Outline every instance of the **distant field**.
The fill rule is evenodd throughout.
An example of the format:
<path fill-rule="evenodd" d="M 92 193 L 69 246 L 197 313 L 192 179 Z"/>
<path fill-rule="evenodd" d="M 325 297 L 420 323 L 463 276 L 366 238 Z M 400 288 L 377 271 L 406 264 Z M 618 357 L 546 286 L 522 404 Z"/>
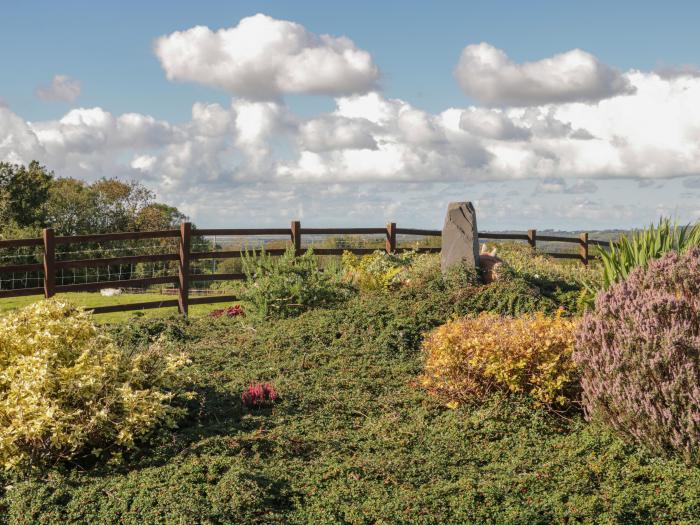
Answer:
<path fill-rule="evenodd" d="M 102 306 L 162 300 L 173 300 L 174 296 L 154 293 L 134 294 L 123 294 L 111 297 L 104 297 L 100 293 L 84 292 L 82 293 L 66 293 L 58 295 L 58 298 L 70 300 L 74 304 L 88 308 Z M 177 312 L 177 307 L 165 308 L 137 311 L 111 313 L 96 315 L 95 319 L 101 323 L 112 323 L 123 322 L 136 315 L 152 318 L 167 316 Z M 0 299 L 0 316 L 10 311 L 43 299 L 43 296 L 33 296 L 17 297 Z M 191 317 L 198 317 L 206 315 L 211 311 L 226 306 L 226 302 L 217 304 L 191 305 L 189 309 Z"/>

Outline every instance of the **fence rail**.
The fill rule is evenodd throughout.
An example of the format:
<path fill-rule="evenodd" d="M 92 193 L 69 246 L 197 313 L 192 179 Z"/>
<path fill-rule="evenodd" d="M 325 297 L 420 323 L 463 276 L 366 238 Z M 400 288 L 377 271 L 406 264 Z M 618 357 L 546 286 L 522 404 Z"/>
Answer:
<path fill-rule="evenodd" d="M 43 286 L 0 290 L 0 298 L 43 294 L 47 299 L 58 293 L 85 291 L 97 291 L 107 288 L 143 288 L 157 284 L 172 284 L 177 286 L 177 299 L 113 305 L 92 308 L 96 314 L 177 306 L 180 313 L 187 315 L 190 305 L 236 301 L 234 295 L 212 295 L 200 297 L 190 297 L 190 282 L 242 280 L 246 277 L 241 273 L 223 273 L 201 274 L 191 272 L 191 262 L 206 259 L 229 259 L 242 257 L 248 250 L 192 251 L 192 237 L 219 236 L 260 236 L 271 235 L 288 236 L 297 256 L 309 250 L 302 248 L 302 236 L 307 235 L 384 235 L 386 253 L 400 253 L 413 249 L 397 246 L 397 235 L 441 237 L 441 230 L 398 228 L 395 223 L 390 223 L 384 228 L 302 228 L 300 221 L 292 221 L 290 228 L 192 229 L 191 223 L 183 223 L 180 229 L 88 235 L 56 236 L 51 228 L 45 229 L 42 238 L 0 240 L 0 248 L 41 247 L 43 262 L 0 266 L 0 273 L 23 272 L 43 272 Z M 63 245 L 144 239 L 177 239 L 177 253 L 151 254 L 116 257 L 56 261 L 56 245 Z M 163 261 L 177 261 L 177 275 L 102 281 L 67 285 L 56 285 L 56 269 L 95 268 L 104 266 Z M 533 228 L 525 233 L 500 233 L 478 232 L 479 240 L 525 240 L 534 250 L 538 241 L 578 244 L 578 253 L 549 252 L 545 254 L 560 259 L 575 259 L 586 265 L 590 261 L 589 245 L 608 246 L 607 241 L 588 240 L 588 233 L 582 233 L 578 238 L 539 234 Z M 356 254 L 370 254 L 378 248 L 319 248 L 312 250 L 318 255 L 340 255 L 347 251 Z M 440 247 L 422 247 L 415 250 L 425 253 L 438 253 Z M 275 257 L 283 254 L 285 249 L 269 249 L 264 252 Z M 251 250 L 259 254 L 263 250 Z"/>

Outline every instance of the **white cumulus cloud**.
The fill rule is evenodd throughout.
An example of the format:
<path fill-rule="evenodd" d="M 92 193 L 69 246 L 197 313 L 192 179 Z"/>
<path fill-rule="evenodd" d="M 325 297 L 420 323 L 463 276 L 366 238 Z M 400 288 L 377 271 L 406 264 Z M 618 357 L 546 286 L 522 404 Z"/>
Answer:
<path fill-rule="evenodd" d="M 590 53 L 576 49 L 537 61 L 518 64 L 512 61 L 505 52 L 487 43 L 468 45 L 463 50 L 454 72 L 459 83 L 466 94 L 485 104 L 503 106 L 525 106 L 578 101 L 595 101 L 619 95 L 633 93 L 633 87 L 620 72 L 602 63 Z"/>
<path fill-rule="evenodd" d="M 379 77 L 379 71 L 368 52 L 360 49 L 348 38 L 313 34 L 297 23 L 277 19 L 261 14 L 243 19 L 234 27 L 214 31 L 204 26 L 197 26 L 160 37 L 156 40 L 154 50 L 169 80 L 194 82 L 219 88 L 236 95 L 255 100 L 270 100 L 285 94 L 316 94 L 337 95 L 364 92 L 374 88 Z"/>
<path fill-rule="evenodd" d="M 66 75 L 58 74 L 53 77 L 51 84 L 37 87 L 35 92 L 38 98 L 45 101 L 52 101 L 73 102 L 81 94 L 81 85 L 79 81 Z"/>
<path fill-rule="evenodd" d="M 361 118 L 351 118 L 329 115 L 309 120 L 302 124 L 299 129 L 300 142 L 303 148 L 309 151 L 317 152 L 346 149 L 377 149 L 377 142 L 373 135 L 375 125 L 367 119 Z"/>

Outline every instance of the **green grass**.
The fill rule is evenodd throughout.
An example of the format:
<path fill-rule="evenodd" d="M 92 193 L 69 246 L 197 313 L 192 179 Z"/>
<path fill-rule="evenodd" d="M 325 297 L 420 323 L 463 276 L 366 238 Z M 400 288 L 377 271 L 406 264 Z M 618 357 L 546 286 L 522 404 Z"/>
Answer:
<path fill-rule="evenodd" d="M 459 311 L 447 292 L 428 284 L 425 289 L 355 298 L 339 309 L 309 311 L 297 318 L 268 322 L 252 319 L 195 319 L 186 324 L 186 336 L 178 335 L 172 341 L 192 357 L 191 378 L 199 397 L 179 429 L 165 432 L 119 466 L 81 464 L 58 466 L 40 480 L 6 480 L 0 487 L 0 523 L 5 523 L 237 524 L 539 524 L 568 523 L 681 524 L 700 523 L 700 470 L 675 460 L 655 457 L 586 422 L 577 412 L 560 415 L 532 408 L 526 400 L 494 397 L 481 404 L 449 410 L 416 385 L 423 364 L 419 350 L 421 334 Z M 272 381 L 280 392 L 280 401 L 271 408 L 249 411 L 240 406 L 240 392 L 252 381 Z M 139 325 L 121 325 L 120 342 L 129 330 L 143 330 Z"/>
<path fill-rule="evenodd" d="M 56 297 L 66 299 L 77 305 L 90 308 L 120 304 L 127 304 L 151 301 L 176 299 L 176 296 L 153 293 L 133 294 L 125 294 L 109 297 L 102 296 L 99 292 L 80 292 L 76 293 L 66 293 L 60 294 Z M 118 323 L 127 321 L 136 315 L 148 318 L 156 318 L 170 316 L 177 312 L 177 307 L 101 314 L 94 317 L 98 323 Z M 6 313 L 43 299 L 43 296 L 26 296 L 0 299 L 0 316 Z M 221 308 L 227 303 L 214 303 L 216 304 L 194 305 L 190 306 L 189 310 L 190 316 L 195 317 L 204 316 L 214 309 Z"/>

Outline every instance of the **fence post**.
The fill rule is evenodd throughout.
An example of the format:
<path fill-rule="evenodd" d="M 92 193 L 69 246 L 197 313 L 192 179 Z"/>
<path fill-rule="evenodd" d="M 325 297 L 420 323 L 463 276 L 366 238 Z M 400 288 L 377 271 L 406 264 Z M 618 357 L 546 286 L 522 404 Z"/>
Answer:
<path fill-rule="evenodd" d="M 529 229 L 527 233 L 528 238 L 528 242 L 531 248 L 534 250 L 536 249 L 536 240 L 537 236 L 536 229 Z"/>
<path fill-rule="evenodd" d="M 579 254 L 581 258 L 582 263 L 587 266 L 589 259 L 589 249 L 588 234 L 589 233 L 585 232 L 580 234 Z"/>
<path fill-rule="evenodd" d="M 43 259 L 44 281 L 44 290 L 45 298 L 51 298 L 55 293 L 55 241 L 54 230 L 51 228 L 47 228 L 43 230 L 44 252 Z"/>
<path fill-rule="evenodd" d="M 387 224 L 386 252 L 390 254 L 396 252 L 396 223 L 391 222 Z"/>
<path fill-rule="evenodd" d="M 301 228 L 300 221 L 291 221 L 291 239 L 294 246 L 295 253 L 296 257 L 301 255 Z"/>
<path fill-rule="evenodd" d="M 178 312 L 187 317 L 188 313 L 189 275 L 190 271 L 190 255 L 191 233 L 191 222 L 183 222 L 180 227 L 179 258 L 179 279 L 178 302 Z"/>

